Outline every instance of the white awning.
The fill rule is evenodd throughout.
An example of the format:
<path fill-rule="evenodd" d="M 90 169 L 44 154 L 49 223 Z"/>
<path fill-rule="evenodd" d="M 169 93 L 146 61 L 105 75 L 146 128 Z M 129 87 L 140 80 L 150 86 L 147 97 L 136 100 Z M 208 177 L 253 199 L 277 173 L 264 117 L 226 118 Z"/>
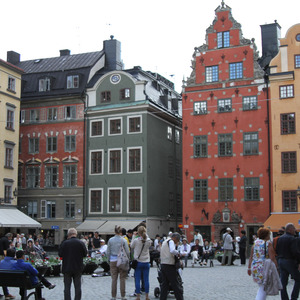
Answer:
<path fill-rule="evenodd" d="M 89 232 L 93 232 L 97 231 L 98 228 L 106 222 L 106 220 L 85 220 L 84 222 L 79 225 L 76 229 L 77 229 L 77 231 Z"/>
<path fill-rule="evenodd" d="M 20 227 L 33 228 L 37 228 L 41 227 L 41 224 L 28 216 L 20 211 L 16 208 L 12 207 L 8 208 L 2 207 L 0 209 L 0 227 Z"/>
<path fill-rule="evenodd" d="M 98 230 L 99 234 L 106 235 L 114 235 L 115 233 L 115 227 L 116 225 L 121 226 L 121 227 L 126 229 L 127 230 L 135 228 L 138 225 L 142 222 L 144 221 L 142 220 L 109 220 L 101 226 L 96 230 L 97 232 Z"/>

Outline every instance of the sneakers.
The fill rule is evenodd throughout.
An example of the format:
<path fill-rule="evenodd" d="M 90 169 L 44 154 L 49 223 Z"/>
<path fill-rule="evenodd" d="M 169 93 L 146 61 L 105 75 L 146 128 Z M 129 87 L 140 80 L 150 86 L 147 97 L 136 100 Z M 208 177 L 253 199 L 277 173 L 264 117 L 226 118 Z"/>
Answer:
<path fill-rule="evenodd" d="M 15 296 L 14 296 L 10 294 L 6 295 L 5 296 L 5 300 L 11 299 L 15 299 Z"/>
<path fill-rule="evenodd" d="M 138 295 L 135 293 L 133 293 L 128 296 L 132 297 L 136 297 Z"/>
<path fill-rule="evenodd" d="M 46 288 L 50 289 L 49 290 L 53 289 L 57 286 L 52 284 Z"/>

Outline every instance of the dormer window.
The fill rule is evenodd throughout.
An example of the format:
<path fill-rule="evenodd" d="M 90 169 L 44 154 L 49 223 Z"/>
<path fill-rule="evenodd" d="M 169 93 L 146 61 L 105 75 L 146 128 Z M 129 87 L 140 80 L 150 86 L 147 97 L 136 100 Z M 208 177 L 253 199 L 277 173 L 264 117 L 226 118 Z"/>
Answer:
<path fill-rule="evenodd" d="M 130 90 L 129 88 L 125 88 L 121 90 L 120 91 L 120 96 L 121 100 L 131 99 L 130 98 Z"/>
<path fill-rule="evenodd" d="M 76 88 L 80 87 L 79 86 L 79 75 L 70 75 L 72 76 L 68 76 L 67 79 L 67 89 Z"/>
<path fill-rule="evenodd" d="M 42 78 L 44 79 L 39 79 L 39 92 L 43 92 L 50 91 L 50 78 Z"/>
<path fill-rule="evenodd" d="M 111 100 L 111 92 L 109 91 L 105 91 L 101 93 L 101 102 L 110 102 Z"/>
<path fill-rule="evenodd" d="M 226 32 L 218 32 L 217 35 L 217 48 L 225 48 L 230 46 L 230 38 L 229 31 L 224 31 Z"/>

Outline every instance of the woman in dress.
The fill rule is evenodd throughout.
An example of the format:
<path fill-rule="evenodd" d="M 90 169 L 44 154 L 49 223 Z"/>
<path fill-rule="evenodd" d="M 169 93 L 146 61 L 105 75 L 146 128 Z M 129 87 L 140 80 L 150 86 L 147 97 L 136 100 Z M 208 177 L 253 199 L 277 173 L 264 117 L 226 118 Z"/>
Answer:
<path fill-rule="evenodd" d="M 252 274 L 254 282 L 258 283 L 259 289 L 257 293 L 256 300 L 265 300 L 267 296 L 266 291 L 265 293 L 263 282 L 264 262 L 266 258 L 270 258 L 274 263 L 277 268 L 277 262 L 275 258 L 275 251 L 272 244 L 270 240 L 270 235 L 271 233 L 269 229 L 265 228 L 260 228 L 257 233 L 258 238 L 254 241 L 254 245 L 252 247 L 250 258 L 249 257 L 248 273 L 249 277 Z"/>
<path fill-rule="evenodd" d="M 129 259 L 129 250 L 127 242 L 122 236 L 122 229 L 120 226 L 116 226 L 115 229 L 115 236 L 109 239 L 107 249 L 107 257 L 110 264 L 110 269 L 112 282 L 111 287 L 112 300 L 116 300 L 117 290 L 117 283 L 119 273 L 120 275 L 120 289 L 122 300 L 125 300 L 125 292 L 126 294 L 125 286 L 125 282 L 127 274 L 127 270 L 123 270 L 122 268 L 117 267 L 117 265 L 118 255 L 122 246 L 124 247 L 127 256 Z"/>
<path fill-rule="evenodd" d="M 131 245 L 131 248 L 134 252 L 134 259 L 138 261 L 137 266 L 135 272 L 135 287 L 137 296 L 136 300 L 140 300 L 141 290 L 140 284 L 141 280 L 141 275 L 143 275 L 144 285 L 145 283 L 145 288 L 146 300 L 149 300 L 149 277 L 150 263 L 149 265 L 150 259 L 149 248 L 152 244 L 152 240 L 148 237 L 145 226 L 139 226 L 137 234 L 133 234 Z"/>

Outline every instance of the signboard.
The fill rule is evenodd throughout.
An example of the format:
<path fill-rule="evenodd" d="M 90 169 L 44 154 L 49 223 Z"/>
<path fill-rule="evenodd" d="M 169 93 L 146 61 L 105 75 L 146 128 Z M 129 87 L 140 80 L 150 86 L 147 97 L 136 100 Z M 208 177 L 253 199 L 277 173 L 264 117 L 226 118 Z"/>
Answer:
<path fill-rule="evenodd" d="M 184 225 L 184 228 L 189 228 L 189 225 Z"/>
<path fill-rule="evenodd" d="M 178 228 L 183 228 L 183 224 L 178 224 Z"/>
<path fill-rule="evenodd" d="M 59 226 L 57 225 L 53 225 L 52 224 L 51 229 L 58 230 L 59 228 Z"/>

